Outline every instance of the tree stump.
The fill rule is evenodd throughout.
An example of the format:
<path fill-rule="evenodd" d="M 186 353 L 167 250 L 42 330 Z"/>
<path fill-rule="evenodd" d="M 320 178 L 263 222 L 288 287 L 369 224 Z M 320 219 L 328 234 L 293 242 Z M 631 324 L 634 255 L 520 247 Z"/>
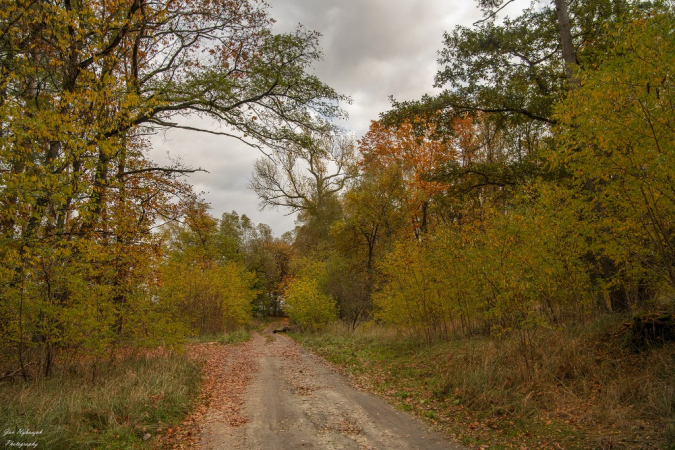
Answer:
<path fill-rule="evenodd" d="M 661 346 L 668 342 L 675 342 L 675 321 L 671 313 L 661 312 L 654 312 L 633 317 L 633 323 L 625 324 L 626 329 L 624 337 L 626 344 L 635 351 L 639 352 L 649 348 Z"/>

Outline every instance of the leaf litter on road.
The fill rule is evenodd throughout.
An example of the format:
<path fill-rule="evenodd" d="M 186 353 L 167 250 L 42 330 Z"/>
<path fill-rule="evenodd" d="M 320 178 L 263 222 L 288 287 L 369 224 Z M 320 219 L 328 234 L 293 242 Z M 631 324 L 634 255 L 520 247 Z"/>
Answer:
<path fill-rule="evenodd" d="M 188 356 L 202 364 L 202 387 L 198 398 L 192 412 L 178 425 L 167 429 L 162 437 L 158 439 L 158 448 L 175 450 L 199 447 L 200 434 L 205 425 L 215 422 L 226 423 L 232 427 L 238 427 L 244 424 L 249 420 L 242 414 L 243 394 L 251 381 L 257 369 L 256 359 L 252 353 L 251 341 L 235 345 L 224 345 L 216 343 L 202 343 L 189 345 L 186 349 Z"/>

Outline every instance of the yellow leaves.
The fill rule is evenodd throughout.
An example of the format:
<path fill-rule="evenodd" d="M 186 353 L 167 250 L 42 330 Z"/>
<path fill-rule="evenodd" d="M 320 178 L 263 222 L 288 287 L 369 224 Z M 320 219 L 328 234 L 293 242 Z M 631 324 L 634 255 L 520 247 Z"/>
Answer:
<path fill-rule="evenodd" d="M 255 282 L 255 275 L 246 271 L 234 262 L 218 263 L 207 258 L 202 260 L 199 255 L 187 253 L 178 258 L 174 258 L 162 266 L 163 283 L 159 295 L 170 313 L 175 316 L 187 326 L 202 333 L 216 332 L 245 325 L 250 319 L 252 302 L 259 292 L 253 289 Z"/>
<path fill-rule="evenodd" d="M 300 275 L 288 282 L 284 294 L 286 305 L 284 309 L 293 323 L 304 329 L 312 330 L 321 329 L 331 322 L 337 319 L 336 302 L 322 290 L 321 284 L 326 275 L 326 268 L 325 263 L 309 259 L 301 262 L 302 266 Z"/>
<path fill-rule="evenodd" d="M 12 313 L 10 320 L 21 320 L 25 336 L 40 335 L 47 337 L 49 345 L 75 350 L 85 350 L 91 354 L 101 355 L 114 345 L 132 337 L 136 333 L 147 332 L 148 327 L 141 322 L 151 320 L 155 306 L 144 287 L 148 280 L 149 266 L 144 248 L 137 245 L 103 245 L 93 242 L 70 242 L 63 240 L 47 246 L 25 245 L 21 255 L 14 254 L 3 246 L 3 264 L 0 270 L 0 276 L 4 276 L 4 270 L 12 266 L 22 274 L 21 295 L 5 288 L 3 292 Z M 0 339 L 2 345 L 21 336 L 9 335 Z M 125 324 L 123 330 L 116 326 L 121 321 Z M 147 336 L 148 342 L 158 337 Z M 21 301 L 22 307 L 18 309 L 17 301 Z M 166 331 L 161 337 L 167 336 Z"/>
<path fill-rule="evenodd" d="M 640 257 L 650 261 L 649 267 L 640 269 L 648 272 L 654 269 L 667 273 L 673 262 L 670 252 L 664 252 L 663 245 L 668 239 L 664 233 L 675 213 L 675 201 L 663 193 L 672 192 L 672 181 L 675 176 L 675 137 L 672 133 L 673 103 L 675 96 L 674 86 L 668 81 L 675 68 L 675 37 L 672 33 L 672 13 L 655 10 L 651 16 L 616 25 L 612 35 L 615 39 L 600 65 L 580 73 L 582 85 L 557 107 L 556 116 L 560 122 L 557 153 L 548 157 L 554 167 L 563 167 L 573 174 L 572 182 L 575 189 L 570 193 L 570 207 L 584 214 L 584 221 L 579 223 L 593 239 L 594 250 L 615 261 L 626 265 L 626 270 L 638 270 Z"/>
<path fill-rule="evenodd" d="M 400 326 L 431 338 L 445 334 L 452 323 L 484 323 L 487 327 L 518 328 L 533 322 L 544 323 L 550 318 L 541 312 L 542 304 L 555 304 L 562 309 L 581 300 L 588 283 L 585 267 L 578 258 L 584 252 L 576 248 L 573 240 L 566 241 L 567 230 L 556 224 L 554 216 L 547 216 L 531 208 L 527 213 L 519 214 L 517 209 L 509 214 L 491 212 L 480 225 L 469 223 L 426 234 L 424 243 L 400 242 L 384 259 L 379 266 L 384 282 L 373 298 L 378 318 L 386 323 Z M 570 279 L 578 280 L 574 286 L 567 285 Z"/>
<path fill-rule="evenodd" d="M 211 89 L 226 76 L 189 67 L 200 61 L 196 50 L 215 40 L 241 42 L 267 27 L 265 8 L 258 10 L 246 1 L 228 4 L 224 2 L 179 1 L 157 2 L 140 11 L 141 3 L 125 0 L 62 2 L 0 0 L 3 48 L 8 49 L 0 73 L 1 104 L 0 173 L 1 297 L 9 303 L 0 307 L 4 324 L 6 310 L 11 323 L 26 324 L 23 335 L 0 336 L 1 344 L 49 334 L 44 344 L 70 348 L 87 345 L 98 351 L 117 342 L 129 343 L 143 336 L 169 337 L 179 319 L 214 318 L 220 326 L 235 326 L 247 321 L 256 292 L 254 277 L 237 265 L 198 261 L 179 261 L 170 273 L 171 263 L 161 267 L 159 245 L 151 230 L 165 219 L 175 220 L 188 208 L 181 200 L 194 197 L 188 185 L 176 180 L 175 172 L 149 170 L 151 163 L 147 158 L 148 141 L 136 126 L 165 110 L 176 112 L 205 104 L 205 72 Z M 232 120 L 228 109 L 242 99 L 222 98 L 223 93 L 238 95 L 226 82 L 221 92 L 208 98 L 220 98 L 217 107 L 209 100 L 209 109 Z M 321 89 L 297 77 L 288 81 L 294 89 L 322 102 Z M 314 45 L 312 41 L 299 38 L 294 43 Z M 236 81 L 237 86 L 248 86 L 248 81 Z M 159 289 L 161 272 L 165 288 Z M 27 309 L 18 308 L 18 298 Z"/>

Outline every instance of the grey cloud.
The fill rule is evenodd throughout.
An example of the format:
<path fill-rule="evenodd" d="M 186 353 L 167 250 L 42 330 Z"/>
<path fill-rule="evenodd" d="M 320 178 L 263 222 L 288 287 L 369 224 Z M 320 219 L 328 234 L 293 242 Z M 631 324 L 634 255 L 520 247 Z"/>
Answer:
<path fill-rule="evenodd" d="M 432 91 L 433 78 L 437 70 L 436 61 L 437 51 L 441 49 L 443 32 L 460 23 L 468 25 L 481 16 L 474 0 L 455 2 L 443 0 L 392 1 L 382 0 L 270 0 L 271 14 L 277 21 L 275 32 L 291 31 L 300 23 L 323 34 L 320 42 L 324 52 L 324 60 L 317 63 L 312 70 L 320 79 L 339 91 L 352 97 L 353 104 L 344 106 L 350 116 L 350 120 L 340 125 L 360 136 L 367 131 L 371 121 L 378 118 L 379 113 L 389 108 L 388 96 L 392 95 L 400 100 L 414 99 Z M 210 173 L 193 174 L 190 179 L 197 191 L 207 191 L 205 196 L 212 206 L 214 216 L 233 210 L 249 216 L 253 221 L 268 223 L 278 235 L 293 228 L 293 216 L 284 216 L 285 211 L 258 211 L 256 194 L 246 188 L 252 169 L 253 161 L 262 155 L 256 150 L 248 147 L 234 139 L 177 130 L 153 138 L 152 158 L 159 162 L 166 161 L 167 150 L 173 157 L 181 156 L 186 164 L 207 169 Z M 198 118 L 189 118 L 188 122 L 208 125 L 213 125 Z"/>
<path fill-rule="evenodd" d="M 316 65 L 316 73 L 321 79 L 340 91 L 365 104 L 355 108 L 345 108 L 351 113 L 348 127 L 360 135 L 367 131 L 370 120 L 377 119 L 378 114 L 389 107 L 388 96 L 392 95 L 398 99 L 415 99 L 432 90 L 433 78 L 437 70 L 436 61 L 437 51 L 441 49 L 443 32 L 460 23 L 469 24 L 481 16 L 474 1 L 454 2 L 434 0 L 402 1 L 372 0 L 271 0 L 272 14 L 277 20 L 276 30 L 281 32 L 293 29 L 298 23 L 322 33 L 321 45 L 325 54 L 325 60 Z"/>

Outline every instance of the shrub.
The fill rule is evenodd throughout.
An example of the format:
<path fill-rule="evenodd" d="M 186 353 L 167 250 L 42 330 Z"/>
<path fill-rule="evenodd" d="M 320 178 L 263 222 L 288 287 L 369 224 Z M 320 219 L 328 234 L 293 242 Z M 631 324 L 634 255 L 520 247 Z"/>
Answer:
<path fill-rule="evenodd" d="M 286 303 L 285 310 L 293 323 L 303 330 L 317 330 L 323 328 L 328 324 L 338 318 L 335 300 L 323 291 L 322 286 L 326 273 L 325 264 L 317 261 L 304 261 L 299 275 L 288 283 L 285 291 Z"/>

